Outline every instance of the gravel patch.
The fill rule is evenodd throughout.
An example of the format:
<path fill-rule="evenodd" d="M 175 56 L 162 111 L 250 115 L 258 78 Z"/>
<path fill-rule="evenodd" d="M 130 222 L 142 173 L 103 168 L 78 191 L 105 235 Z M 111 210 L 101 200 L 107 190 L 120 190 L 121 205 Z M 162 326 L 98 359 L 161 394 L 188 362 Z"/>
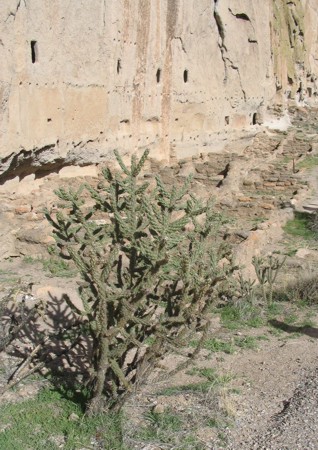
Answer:
<path fill-rule="evenodd" d="M 249 450 L 314 450 L 318 449 L 318 368 L 309 374 L 299 385 L 290 399 L 285 401 L 284 407 L 282 411 L 274 416 L 268 424 L 266 431 L 257 436 L 252 437 L 247 441 L 242 443 L 238 446 L 229 446 L 233 450 L 237 448 Z"/>

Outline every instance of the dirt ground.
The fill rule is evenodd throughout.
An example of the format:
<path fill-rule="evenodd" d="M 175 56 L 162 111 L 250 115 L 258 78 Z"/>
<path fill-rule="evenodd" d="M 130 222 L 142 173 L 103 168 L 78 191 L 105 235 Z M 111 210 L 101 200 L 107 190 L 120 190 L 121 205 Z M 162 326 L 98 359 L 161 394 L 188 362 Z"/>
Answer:
<path fill-rule="evenodd" d="M 317 402 L 311 404 L 310 411 L 300 412 L 298 406 L 292 415 L 298 417 L 296 424 L 283 421 L 282 417 L 291 406 L 299 388 L 311 379 L 318 366 L 318 306 L 303 307 L 283 302 L 273 312 L 271 322 L 256 327 L 238 326 L 230 329 L 222 323 L 218 313 L 212 315 L 211 332 L 210 337 L 215 348 L 201 350 L 199 356 L 187 369 L 171 377 L 166 375 L 179 363 L 185 359 L 179 355 L 170 355 L 162 362 L 148 385 L 132 398 L 125 409 L 128 419 L 126 434 L 128 448 L 154 450 L 171 448 L 175 446 L 154 441 L 147 443 L 141 439 L 136 438 L 136 430 L 148 425 L 144 418 L 149 412 L 168 413 L 187 419 L 188 429 L 177 432 L 180 445 L 187 433 L 194 433 L 203 448 L 216 450 L 221 448 L 230 449 L 317 449 L 318 427 L 310 435 L 306 427 L 310 422 L 313 411 L 317 415 Z M 64 291 L 74 292 L 74 284 L 72 280 L 63 281 L 59 278 L 48 278 L 43 274 L 39 277 L 39 266 L 22 263 L 20 266 L 15 262 L 9 264 L 11 275 L 38 276 L 37 282 L 42 292 L 49 291 L 53 297 Z M 15 390 L 11 390 L 2 395 L 1 402 L 15 402 L 34 396 L 44 383 L 26 379 Z M 217 376 L 208 391 L 192 391 L 191 385 L 204 381 L 198 374 L 200 369 L 207 370 L 211 369 Z M 21 359 L 1 353 L 0 358 L 2 368 L 0 386 L 4 385 L 6 377 Z M 286 430 L 288 426 L 289 445 L 285 446 L 276 445 L 276 441 Z M 302 433 L 310 440 L 298 445 L 297 440 Z M 74 369 L 64 360 L 68 373 Z M 308 388 L 304 388 L 301 398 L 305 398 Z M 274 438 L 270 437 L 273 430 L 277 430 Z M 295 266 L 297 258 L 293 257 L 292 261 Z M 218 384 L 218 378 L 226 380 Z M 298 267 L 297 271 L 304 271 Z"/>
<path fill-rule="evenodd" d="M 160 411 L 168 408 L 176 414 L 182 414 L 184 410 L 188 410 L 190 427 L 196 428 L 196 434 L 206 449 L 266 449 L 278 449 L 285 448 L 291 450 L 305 448 L 317 448 L 317 427 L 310 437 L 305 427 L 312 414 L 300 416 L 297 425 L 286 430 L 286 424 L 281 425 L 277 432 L 278 437 L 284 432 L 288 431 L 289 443 L 287 447 L 276 446 L 274 437 L 271 443 L 263 437 L 273 430 L 279 418 L 288 408 L 295 394 L 296 389 L 307 380 L 316 369 L 318 360 L 318 350 L 317 346 L 318 328 L 310 327 L 298 333 L 288 331 L 277 334 L 267 327 L 250 330 L 246 330 L 233 333 L 245 338 L 261 336 L 264 340 L 260 340 L 255 349 L 238 349 L 232 354 L 202 352 L 195 364 L 197 368 L 211 368 L 216 370 L 218 374 L 232 378 L 219 392 L 206 396 L 205 401 L 192 397 L 190 392 L 184 390 L 168 396 L 155 394 L 168 386 L 186 386 L 199 380 L 183 373 L 169 379 L 169 383 L 148 386 L 130 407 L 134 408 L 134 418 L 136 422 L 136 402 L 141 410 L 135 426 L 140 426 L 143 412 L 152 408 Z M 204 418 L 218 416 L 219 425 L 213 429 L 204 425 Z M 297 445 L 297 438 L 304 433 L 309 440 L 304 447 Z M 224 339 L 229 338 L 229 333 L 220 328 L 214 332 Z M 142 448 L 142 443 L 133 441 L 131 448 Z M 144 448 L 174 448 L 156 445 Z M 317 413 L 317 404 L 313 403 L 314 413 Z M 297 409 L 293 414 L 298 415 Z M 224 418 L 228 419 L 227 424 Z M 162 409 L 158 408 L 162 404 Z"/>

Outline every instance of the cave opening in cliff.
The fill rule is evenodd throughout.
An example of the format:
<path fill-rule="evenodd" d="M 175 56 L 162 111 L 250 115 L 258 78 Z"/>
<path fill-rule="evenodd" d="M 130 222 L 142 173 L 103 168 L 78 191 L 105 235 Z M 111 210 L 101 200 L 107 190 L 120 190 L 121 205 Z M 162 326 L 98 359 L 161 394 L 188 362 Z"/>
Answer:
<path fill-rule="evenodd" d="M 117 62 L 117 74 L 119 74 L 121 70 L 121 59 L 118 59 Z"/>
<path fill-rule="evenodd" d="M 189 70 L 185 69 L 183 75 L 184 84 L 185 83 L 189 82 L 188 81 L 188 71 Z"/>
<path fill-rule="evenodd" d="M 252 120 L 252 124 L 255 125 L 257 124 L 257 113 L 254 113 L 253 116 Z"/>
<path fill-rule="evenodd" d="M 38 61 L 38 46 L 37 41 L 31 41 L 30 46 L 31 44 L 31 59 L 33 64 Z"/>
<path fill-rule="evenodd" d="M 226 126 L 229 125 L 230 121 L 230 117 L 229 116 L 225 116 L 225 124 Z"/>
<path fill-rule="evenodd" d="M 156 73 L 156 80 L 159 85 L 161 78 L 161 70 L 159 67 Z"/>

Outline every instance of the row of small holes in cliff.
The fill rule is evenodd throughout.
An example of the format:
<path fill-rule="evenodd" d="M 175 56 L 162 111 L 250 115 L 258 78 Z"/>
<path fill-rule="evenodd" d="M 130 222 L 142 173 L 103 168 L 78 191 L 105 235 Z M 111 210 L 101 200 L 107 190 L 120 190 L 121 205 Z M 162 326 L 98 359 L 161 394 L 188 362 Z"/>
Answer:
<path fill-rule="evenodd" d="M 38 62 L 38 45 L 37 41 L 32 41 L 30 42 L 31 50 L 31 60 L 33 64 L 37 62 Z M 184 83 L 188 83 L 189 74 L 187 69 L 185 69 L 183 73 L 183 79 Z M 121 59 L 118 59 L 117 62 L 117 69 L 116 67 L 117 74 L 121 74 L 120 73 L 122 69 L 122 64 Z M 161 72 L 162 72 L 160 68 L 158 68 L 156 74 L 156 80 L 158 84 L 160 83 L 161 79 Z"/>
<path fill-rule="evenodd" d="M 183 73 L 183 79 L 184 83 L 187 83 L 189 78 L 189 73 L 187 69 L 185 69 Z M 161 76 L 162 72 L 160 68 L 158 68 L 156 74 L 156 80 L 158 84 L 159 84 L 161 80 Z M 118 73 L 119 75 L 122 68 L 121 61 L 122 60 L 118 59 L 117 64 L 117 75 Z"/>

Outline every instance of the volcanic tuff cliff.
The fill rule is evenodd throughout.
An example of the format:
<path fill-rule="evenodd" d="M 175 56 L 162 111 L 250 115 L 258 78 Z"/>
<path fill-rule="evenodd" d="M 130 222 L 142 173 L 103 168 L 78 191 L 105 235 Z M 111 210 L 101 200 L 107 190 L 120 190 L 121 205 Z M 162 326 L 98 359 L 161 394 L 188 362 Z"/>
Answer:
<path fill-rule="evenodd" d="M 66 165 L 88 165 L 110 158 L 114 147 L 125 153 L 149 147 L 153 157 L 167 160 L 172 156 L 181 157 L 204 151 L 220 150 L 225 137 L 230 138 L 234 131 L 260 122 L 268 107 L 299 101 L 314 102 L 318 93 L 316 78 L 318 71 L 318 0 L 36 0 L 0 0 L 0 59 L 1 63 L 0 86 L 0 181 L 41 171 L 57 170 Z"/>

